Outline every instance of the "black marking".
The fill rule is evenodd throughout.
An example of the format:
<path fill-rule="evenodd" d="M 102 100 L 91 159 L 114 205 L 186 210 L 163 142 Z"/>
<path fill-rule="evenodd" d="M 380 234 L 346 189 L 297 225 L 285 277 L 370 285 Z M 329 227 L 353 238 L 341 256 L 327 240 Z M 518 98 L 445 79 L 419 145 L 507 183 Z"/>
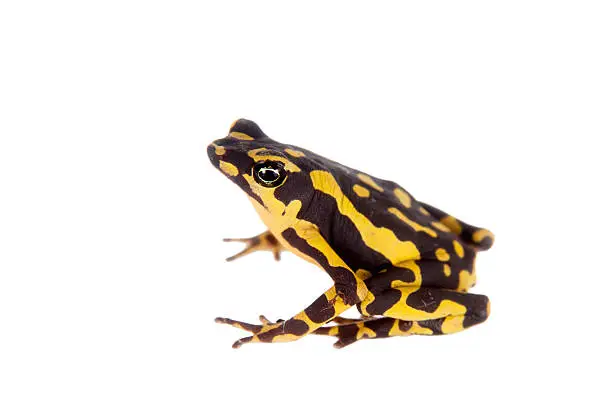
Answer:
<path fill-rule="evenodd" d="M 436 319 L 432 319 L 430 320 L 420 321 L 418 322 L 419 326 L 430 329 L 434 335 L 439 335 L 444 334 L 442 330 L 442 324 L 445 322 L 443 321 L 447 318 L 440 318 Z"/>
<path fill-rule="evenodd" d="M 330 275 L 336 286 L 339 295 L 346 304 L 353 305 L 359 302 L 357 294 L 357 282 L 352 272 L 344 268 L 331 266 L 326 257 L 322 252 L 315 248 L 310 246 L 305 240 L 298 236 L 294 229 L 288 229 L 282 232 L 283 238 L 293 247 L 304 254 L 308 255 L 313 259 Z"/>
<path fill-rule="evenodd" d="M 491 237 L 485 237 L 480 243 L 473 241 L 473 233 L 483 229 L 478 227 L 470 225 L 465 222 L 453 217 L 461 227 L 461 232 L 459 235 L 461 243 L 465 243 L 469 246 L 465 250 L 474 248 L 480 251 L 488 250 L 493 244 Z M 450 215 L 443 211 L 426 203 L 420 202 L 421 206 L 427 210 L 435 219 L 440 220 Z"/>
<path fill-rule="evenodd" d="M 324 323 L 334 317 L 334 308 L 332 304 L 328 301 L 325 295 L 323 295 L 318 298 L 308 307 L 304 310 L 306 314 L 313 322 L 318 323 Z"/>
<path fill-rule="evenodd" d="M 366 308 L 366 312 L 370 315 L 382 315 L 391 307 L 400 300 L 401 296 L 401 291 L 399 290 L 390 288 L 383 293 L 375 297 L 375 298 Z"/>
<path fill-rule="evenodd" d="M 411 269 L 391 267 L 385 272 L 376 274 L 366 281 L 366 285 L 371 292 L 376 295 L 390 289 L 392 281 L 400 281 L 405 282 L 407 286 L 416 281 L 416 278 L 414 273 Z"/>
<path fill-rule="evenodd" d="M 281 188 L 277 189 L 275 193 L 277 198 L 286 204 L 297 198 L 301 200 L 303 205 L 297 216 L 318 226 L 321 235 L 341 258 L 352 270 L 363 269 L 375 271 L 386 265 L 390 265 L 390 261 L 381 254 L 367 246 L 363 240 L 359 231 L 350 219 L 339 212 L 336 200 L 332 197 L 317 190 L 300 188 L 299 183 L 306 182 L 311 184 L 310 180 L 290 180 L 294 177 L 292 173 Z M 308 196 L 303 195 L 297 196 L 292 192 L 297 190 L 309 190 Z"/>
<path fill-rule="evenodd" d="M 268 139 L 268 137 L 255 122 L 243 118 L 237 120 L 230 129 L 230 133 L 233 132 L 238 132 L 243 133 L 251 137 L 256 140 Z"/>

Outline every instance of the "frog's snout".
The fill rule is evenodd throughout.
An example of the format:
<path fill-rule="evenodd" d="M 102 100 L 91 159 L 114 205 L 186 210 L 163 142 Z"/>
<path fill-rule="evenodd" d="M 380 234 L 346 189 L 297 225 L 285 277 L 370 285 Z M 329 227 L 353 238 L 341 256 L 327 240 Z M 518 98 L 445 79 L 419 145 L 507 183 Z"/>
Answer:
<path fill-rule="evenodd" d="M 217 157 L 215 150 L 215 146 L 214 143 L 207 146 L 207 153 L 209 158 L 213 163 Z"/>
<path fill-rule="evenodd" d="M 220 157 L 224 156 L 226 153 L 226 148 L 220 145 L 216 143 L 218 142 L 212 142 L 207 148 L 207 153 L 212 163 L 216 165 L 219 163 Z"/>

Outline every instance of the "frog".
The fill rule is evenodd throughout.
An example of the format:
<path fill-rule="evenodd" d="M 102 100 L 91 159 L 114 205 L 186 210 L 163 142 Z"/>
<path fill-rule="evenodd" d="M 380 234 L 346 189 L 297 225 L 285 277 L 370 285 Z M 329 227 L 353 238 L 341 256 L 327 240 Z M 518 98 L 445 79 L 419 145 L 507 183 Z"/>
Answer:
<path fill-rule="evenodd" d="M 334 347 L 342 348 L 361 340 L 416 335 L 440 335 L 456 333 L 486 321 L 490 313 L 490 302 L 487 296 L 468 292 L 476 284 L 475 255 L 492 247 L 495 237 L 489 230 L 471 225 L 433 206 L 420 201 L 398 184 L 349 167 L 300 147 L 279 142 L 267 136 L 254 121 L 239 118 L 230 127 L 228 134 L 207 146 L 207 153 L 212 165 L 244 192 L 267 228 L 265 232 L 252 238 L 226 240 L 246 243 L 244 249 L 227 260 L 233 261 L 257 251 L 270 251 L 278 261 L 282 251 L 288 251 L 326 271 L 334 284 L 302 311 L 289 318 L 272 321 L 261 315 L 255 324 L 222 317 L 216 318 L 216 322 L 247 331 L 249 335 L 236 341 L 232 347 L 238 348 L 247 343 L 270 343 L 295 341 L 311 334 L 335 337 Z M 359 313 L 358 319 L 340 316 L 354 306 Z"/>

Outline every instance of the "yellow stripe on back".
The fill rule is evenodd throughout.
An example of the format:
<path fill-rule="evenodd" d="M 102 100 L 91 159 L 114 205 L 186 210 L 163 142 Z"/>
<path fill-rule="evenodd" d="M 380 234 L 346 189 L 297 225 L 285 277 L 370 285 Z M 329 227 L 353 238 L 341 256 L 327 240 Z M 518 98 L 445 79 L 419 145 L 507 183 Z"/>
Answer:
<path fill-rule="evenodd" d="M 410 241 L 403 241 L 399 240 L 393 231 L 384 227 L 377 227 L 365 216 L 359 212 L 345 195 L 332 174 L 326 171 L 316 170 L 310 173 L 311 178 L 314 188 L 330 196 L 336 200 L 338 206 L 339 212 L 350 219 L 359 232 L 365 244 L 372 249 L 380 253 L 388 259 L 395 265 L 407 260 L 414 259 L 420 259 L 420 252 L 414 243 Z"/>
<path fill-rule="evenodd" d="M 407 218 L 401 211 L 396 208 L 389 208 L 388 211 L 402 221 L 418 232 L 424 232 L 434 238 L 438 236 L 436 232 L 429 227 L 425 227 Z"/>
<path fill-rule="evenodd" d="M 358 178 L 364 183 L 371 187 L 380 192 L 383 192 L 384 190 L 381 186 L 376 183 L 371 177 L 365 174 L 358 174 Z"/>

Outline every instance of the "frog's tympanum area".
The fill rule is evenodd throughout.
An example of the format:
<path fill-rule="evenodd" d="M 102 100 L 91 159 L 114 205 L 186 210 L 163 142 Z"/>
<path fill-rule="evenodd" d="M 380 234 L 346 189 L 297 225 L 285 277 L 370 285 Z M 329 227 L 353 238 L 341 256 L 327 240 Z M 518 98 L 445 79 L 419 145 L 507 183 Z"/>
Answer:
<path fill-rule="evenodd" d="M 218 321 L 253 333 L 233 344 L 235 348 L 250 342 L 281 342 L 294 341 L 312 333 L 337 337 L 336 347 L 343 347 L 358 340 L 417 334 L 432 335 L 454 333 L 485 321 L 489 314 L 489 299 L 485 296 L 467 292 L 476 282 L 474 266 L 476 252 L 490 249 L 495 236 L 487 230 L 471 226 L 436 208 L 419 201 L 396 183 L 376 178 L 295 146 L 280 143 L 266 136 L 256 124 L 241 118 L 231 126 L 228 136 L 213 143 L 208 147 L 208 154 L 213 165 L 246 193 L 268 230 L 259 236 L 237 240 L 246 243 L 246 249 L 229 260 L 259 250 L 272 251 L 278 260 L 281 250 L 287 250 L 320 267 L 328 273 L 335 284 L 305 309 L 287 320 L 270 321 L 261 315 L 259 324 L 251 324 L 218 317 Z M 339 316 L 355 304 L 362 316 L 358 319 L 347 319 Z"/>

